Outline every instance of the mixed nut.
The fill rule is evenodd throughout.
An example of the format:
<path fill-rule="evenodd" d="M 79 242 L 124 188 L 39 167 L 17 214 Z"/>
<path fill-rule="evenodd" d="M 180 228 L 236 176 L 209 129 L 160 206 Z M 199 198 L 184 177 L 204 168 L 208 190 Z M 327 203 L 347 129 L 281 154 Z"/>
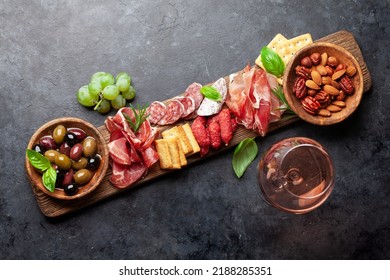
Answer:
<path fill-rule="evenodd" d="M 333 56 L 329 56 L 327 52 L 321 53 L 316 52 L 302 58 L 299 65 L 294 69 L 297 76 L 294 82 L 293 89 L 293 93 L 300 101 L 304 110 L 313 115 L 319 115 L 325 117 L 329 117 L 333 113 L 341 111 L 346 105 L 345 100 L 348 95 L 352 95 L 355 91 L 354 85 L 352 80 L 358 70 L 352 65 L 348 65 L 339 62 L 337 58 Z"/>

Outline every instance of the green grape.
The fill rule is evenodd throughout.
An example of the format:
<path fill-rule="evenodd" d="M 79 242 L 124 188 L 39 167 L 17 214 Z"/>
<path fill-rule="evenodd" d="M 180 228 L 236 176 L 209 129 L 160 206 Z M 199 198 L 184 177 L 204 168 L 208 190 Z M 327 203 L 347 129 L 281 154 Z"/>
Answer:
<path fill-rule="evenodd" d="M 102 91 L 102 87 L 99 81 L 95 79 L 90 82 L 88 86 L 89 93 L 95 97 L 98 97 L 101 91 Z"/>
<path fill-rule="evenodd" d="M 82 105 L 88 107 L 94 106 L 98 102 L 98 98 L 97 98 L 90 94 L 87 84 L 78 90 L 77 95 L 78 102 Z"/>
<path fill-rule="evenodd" d="M 115 99 L 111 101 L 111 104 L 114 109 L 118 110 L 126 105 L 126 100 L 120 93 Z"/>
<path fill-rule="evenodd" d="M 93 74 L 91 78 L 91 81 L 98 80 L 101 78 L 99 77 L 106 75 L 106 72 L 97 72 Z"/>
<path fill-rule="evenodd" d="M 104 114 L 109 112 L 111 108 L 110 102 L 108 100 L 104 99 L 103 99 L 98 106 L 96 110 L 100 113 Z"/>
<path fill-rule="evenodd" d="M 135 97 L 136 93 L 136 92 L 133 86 L 130 86 L 128 90 L 124 92 L 122 92 L 123 97 L 127 100 L 131 100 Z"/>
<path fill-rule="evenodd" d="M 129 79 L 129 80 L 131 84 L 131 77 L 128 73 L 124 72 L 120 72 L 116 77 L 116 80 L 118 80 L 122 78 L 124 78 Z"/>
<path fill-rule="evenodd" d="M 113 100 L 119 95 L 119 91 L 116 85 L 109 85 L 105 87 L 102 92 L 104 98 L 108 100 Z"/>
<path fill-rule="evenodd" d="M 116 84 L 119 90 L 119 91 L 123 92 L 128 90 L 130 86 L 130 79 L 124 77 L 120 77 L 122 78 L 117 79 Z"/>
<path fill-rule="evenodd" d="M 105 73 L 105 74 L 101 76 L 98 78 L 102 87 L 103 90 L 106 86 L 112 85 L 116 84 L 115 83 L 114 77 L 109 73 Z"/>

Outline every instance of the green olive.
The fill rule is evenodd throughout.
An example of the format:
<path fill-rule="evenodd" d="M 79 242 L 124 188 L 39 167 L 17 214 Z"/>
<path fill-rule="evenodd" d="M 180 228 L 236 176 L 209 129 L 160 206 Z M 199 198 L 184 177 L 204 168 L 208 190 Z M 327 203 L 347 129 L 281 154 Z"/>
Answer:
<path fill-rule="evenodd" d="M 67 130 L 63 125 L 59 125 L 54 129 L 53 133 L 53 137 L 54 141 L 58 144 L 62 143 L 65 135 L 67 131 Z"/>
<path fill-rule="evenodd" d="M 69 170 L 71 167 L 71 161 L 68 156 L 67 156 L 63 154 L 57 154 L 59 155 L 55 158 L 55 162 L 54 162 L 58 167 L 59 168 L 63 170 Z"/>
<path fill-rule="evenodd" d="M 72 161 L 72 168 L 76 170 L 80 170 L 81 169 L 86 168 L 88 162 L 86 158 L 83 157 L 81 158 L 77 161 Z"/>
<path fill-rule="evenodd" d="M 97 150 L 97 146 L 96 141 L 95 139 L 91 137 L 87 137 L 83 142 L 83 153 L 85 157 L 89 157 L 95 154 Z"/>
<path fill-rule="evenodd" d="M 92 172 L 87 169 L 80 169 L 73 175 L 74 181 L 79 185 L 83 185 L 87 183 L 91 180 L 92 176 Z"/>
<path fill-rule="evenodd" d="M 44 154 L 44 155 L 50 162 L 51 163 L 55 163 L 55 161 L 56 157 L 60 155 L 60 153 L 58 151 L 54 150 L 50 149 L 52 150 L 47 150 Z"/>

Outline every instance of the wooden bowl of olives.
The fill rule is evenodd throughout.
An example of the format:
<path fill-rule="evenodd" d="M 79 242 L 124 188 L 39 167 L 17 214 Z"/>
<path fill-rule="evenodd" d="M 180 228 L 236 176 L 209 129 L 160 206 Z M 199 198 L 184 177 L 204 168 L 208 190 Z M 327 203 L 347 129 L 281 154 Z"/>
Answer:
<path fill-rule="evenodd" d="M 102 181 L 108 168 L 108 147 L 102 135 L 96 127 L 82 119 L 70 117 L 65 117 L 52 120 L 39 128 L 33 135 L 28 144 L 26 152 L 25 166 L 28 177 L 32 185 L 44 193 L 55 198 L 65 200 L 71 200 L 80 198 L 90 193 L 97 188 Z"/>
<path fill-rule="evenodd" d="M 292 110 L 305 121 L 318 125 L 329 125 L 341 122 L 351 115 L 356 109 L 360 103 L 363 93 L 363 76 L 361 68 L 358 62 L 352 54 L 345 49 L 335 44 L 323 42 L 316 42 L 305 47 L 298 51 L 289 62 L 286 67 L 283 79 L 283 90 L 287 101 Z"/>

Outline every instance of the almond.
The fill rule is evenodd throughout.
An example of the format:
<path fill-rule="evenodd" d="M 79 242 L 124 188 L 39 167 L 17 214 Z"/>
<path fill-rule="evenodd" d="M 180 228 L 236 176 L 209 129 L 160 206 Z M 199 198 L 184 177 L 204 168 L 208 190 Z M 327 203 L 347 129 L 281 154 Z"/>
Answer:
<path fill-rule="evenodd" d="M 325 109 L 321 109 L 318 113 L 318 115 L 325 117 L 327 117 L 331 116 L 331 112 L 329 110 Z"/>
<path fill-rule="evenodd" d="M 325 52 L 321 54 L 321 60 L 320 65 L 321 65 L 325 66 L 327 62 L 328 58 L 328 54 Z"/>
<path fill-rule="evenodd" d="M 339 70 L 335 72 L 334 73 L 332 76 L 332 80 L 337 80 L 342 76 L 345 74 L 346 70 L 347 69 L 341 69 L 343 70 Z"/>
<path fill-rule="evenodd" d="M 331 95 L 339 95 L 340 93 L 338 89 L 330 85 L 325 85 L 323 88 L 324 91 Z"/>
<path fill-rule="evenodd" d="M 327 105 L 326 109 L 331 112 L 334 113 L 334 112 L 338 112 L 342 110 L 343 109 L 335 105 L 332 104 L 328 106 Z"/>
<path fill-rule="evenodd" d="M 335 101 L 333 102 L 332 103 L 332 104 L 337 106 L 341 108 L 342 108 L 346 107 L 346 103 L 343 101 Z"/>
<path fill-rule="evenodd" d="M 322 84 L 321 77 L 321 76 L 319 72 L 315 70 L 314 69 L 311 73 L 312 80 L 318 85 L 321 85 Z"/>
<path fill-rule="evenodd" d="M 338 82 L 333 80 L 331 80 L 331 85 L 337 89 L 340 90 L 340 86 Z"/>
<path fill-rule="evenodd" d="M 321 80 L 323 85 L 327 84 L 330 85 L 332 80 L 331 77 L 327 76 L 322 76 Z"/>
<path fill-rule="evenodd" d="M 312 80 L 306 80 L 305 84 L 308 88 L 318 90 L 320 89 L 319 85 L 317 84 Z"/>
<path fill-rule="evenodd" d="M 324 76 L 328 74 L 327 69 L 326 71 L 325 65 L 324 67 L 321 63 L 320 65 L 317 65 L 316 70 L 322 75 L 320 76 Z"/>

